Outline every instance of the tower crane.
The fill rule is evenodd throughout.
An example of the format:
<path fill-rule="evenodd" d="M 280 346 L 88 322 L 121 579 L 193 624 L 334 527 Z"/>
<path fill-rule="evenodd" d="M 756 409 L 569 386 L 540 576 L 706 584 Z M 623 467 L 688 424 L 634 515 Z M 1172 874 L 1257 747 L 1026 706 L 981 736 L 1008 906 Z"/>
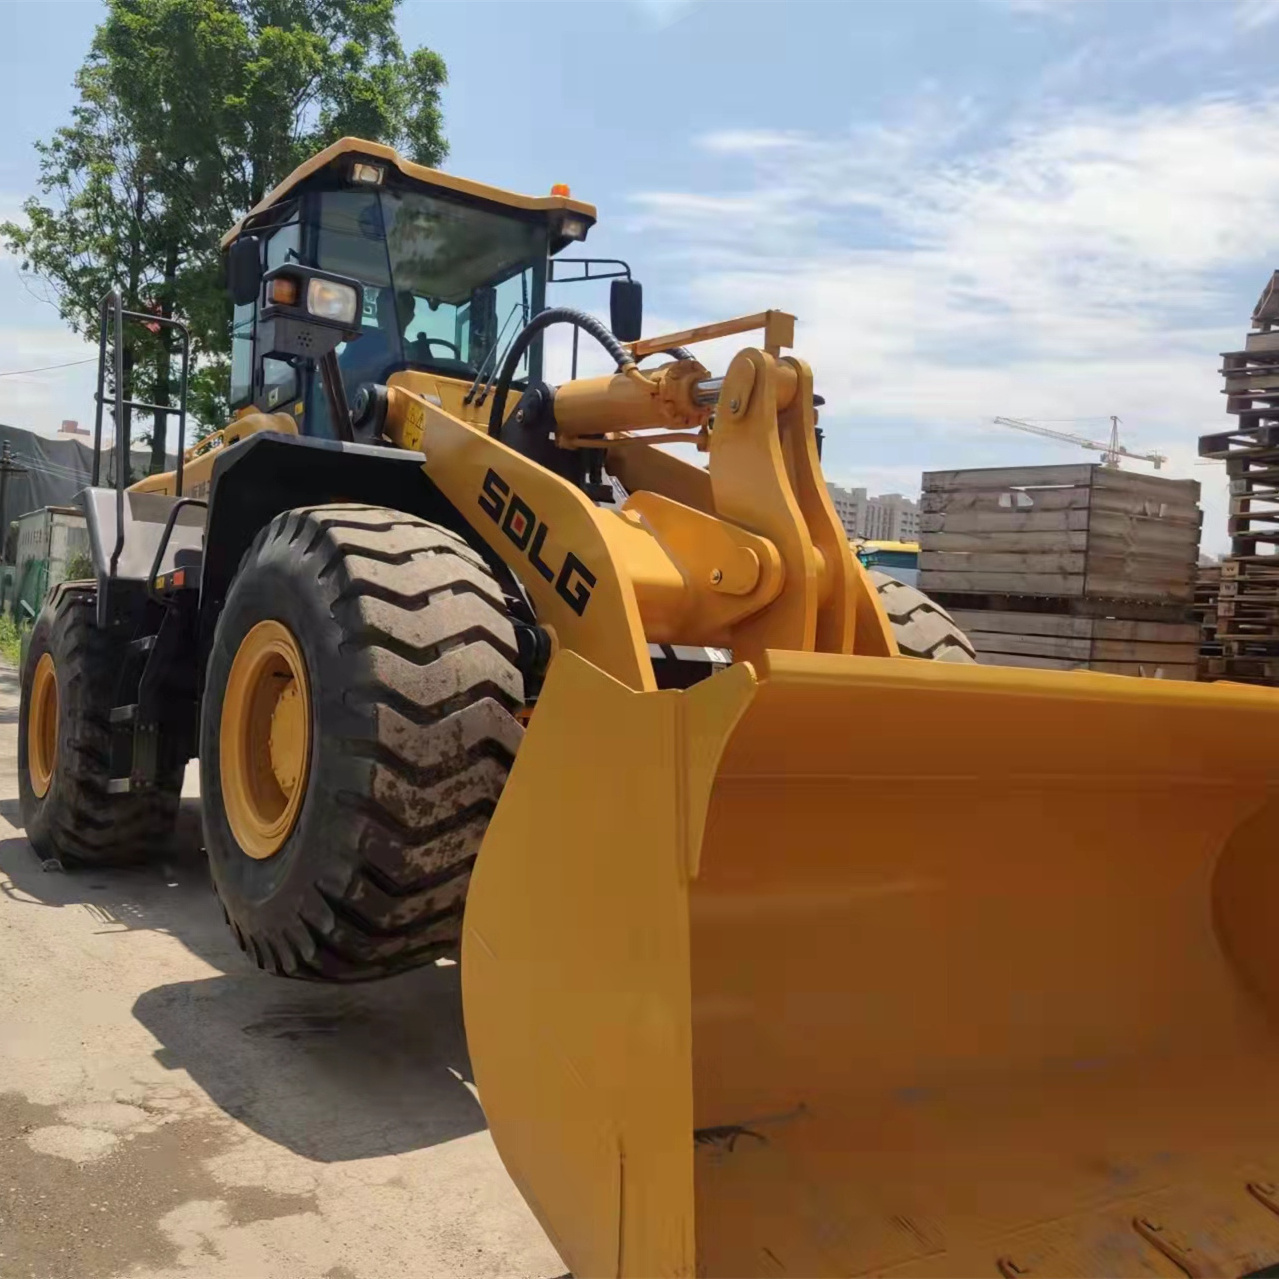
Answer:
<path fill-rule="evenodd" d="M 1061 431 L 1012 417 L 998 416 L 993 419 L 994 423 L 1033 434 L 1077 445 L 1103 454 L 1103 465 L 1118 469 L 1120 456 L 1152 463 L 1157 470 L 1168 460 L 1166 456 L 1156 453 L 1139 454 L 1124 448 L 1119 441 L 1119 417 L 1112 415 L 1109 443 L 1102 443 L 1077 434 Z"/>

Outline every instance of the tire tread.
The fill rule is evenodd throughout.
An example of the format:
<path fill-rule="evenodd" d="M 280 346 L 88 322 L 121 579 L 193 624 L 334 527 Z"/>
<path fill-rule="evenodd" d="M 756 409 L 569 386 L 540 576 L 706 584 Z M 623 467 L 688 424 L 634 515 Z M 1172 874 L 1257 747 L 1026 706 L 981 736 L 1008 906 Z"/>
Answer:
<path fill-rule="evenodd" d="M 119 794 L 109 792 L 111 748 L 109 714 L 116 695 L 124 641 L 97 627 L 95 588 L 79 585 L 59 590 L 46 605 L 37 624 L 47 627 L 47 648 L 55 649 L 62 717 L 70 713 L 75 721 L 60 733 L 57 780 L 42 802 L 33 795 L 24 766 L 20 786 L 23 819 L 33 846 L 40 854 L 72 865 L 93 866 L 128 864 L 154 857 L 167 849 L 174 829 L 182 781 L 182 768 L 166 768 L 153 789 Z M 33 645 L 23 675 L 23 732 L 30 682 L 39 654 Z"/>
<path fill-rule="evenodd" d="M 214 861 L 214 883 L 241 947 L 257 964 L 297 977 L 344 981 L 386 976 L 457 951 L 468 878 L 523 734 L 513 714 L 524 704 L 523 678 L 516 665 L 518 650 L 503 591 L 480 556 L 454 533 L 410 515 L 365 504 L 304 507 L 275 518 L 246 554 L 237 580 L 286 550 L 301 589 L 318 590 L 325 603 L 324 670 L 317 682 L 320 723 L 342 721 L 342 730 L 316 740 L 342 755 L 345 782 L 324 796 L 325 831 L 307 868 L 308 889 L 298 894 L 289 919 L 263 922 L 237 900 Z"/>
<path fill-rule="evenodd" d="M 902 655 L 929 660 L 972 663 L 977 661 L 975 650 L 968 638 L 946 610 L 922 592 L 878 570 L 871 569 L 869 574 L 887 614 Z"/>

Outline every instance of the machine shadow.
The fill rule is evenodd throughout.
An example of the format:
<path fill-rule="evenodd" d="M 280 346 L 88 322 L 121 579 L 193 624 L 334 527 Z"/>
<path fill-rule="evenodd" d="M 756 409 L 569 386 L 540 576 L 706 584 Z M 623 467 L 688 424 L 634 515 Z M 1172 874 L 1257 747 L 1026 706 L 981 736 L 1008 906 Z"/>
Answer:
<path fill-rule="evenodd" d="M 199 799 L 183 799 L 174 845 L 167 856 L 139 867 L 64 870 L 45 867 L 22 835 L 0 840 L 0 893 L 22 907 L 87 911 L 102 933 L 154 931 L 171 935 L 221 975 L 158 986 L 139 995 L 133 1013 L 161 1044 L 154 1055 L 163 1066 L 186 1071 L 216 1105 L 260 1134 L 305 1157 L 330 1163 L 406 1152 L 480 1131 L 486 1123 L 473 1093 L 462 1018 L 459 966 L 440 964 L 385 981 L 341 986 L 292 981 L 259 972 L 240 952 L 227 928 L 210 883 L 200 836 Z M 0 815 L 17 822 L 16 800 L 0 800 Z"/>
<path fill-rule="evenodd" d="M 21 832 L 17 798 L 0 799 L 0 816 L 19 829 L 18 834 L 0 841 L 0 893 L 16 904 L 87 910 L 106 932 L 125 932 L 139 929 L 168 933 L 207 963 L 223 971 L 241 971 L 249 968 L 225 925 L 209 880 L 200 829 L 200 799 L 183 798 L 172 843 L 164 855 L 143 865 L 106 868 L 70 867 L 43 863 Z"/>
<path fill-rule="evenodd" d="M 263 1136 L 309 1159 L 332 1162 L 391 1155 L 426 1147 L 483 1130 L 484 1116 L 467 1082 L 470 1074 L 461 1014 L 459 967 L 438 965 L 382 982 L 341 988 L 275 978 L 255 971 L 155 987 L 135 1002 L 134 1015 L 162 1044 L 155 1057 L 165 1067 L 185 1070 L 221 1109 Z"/>

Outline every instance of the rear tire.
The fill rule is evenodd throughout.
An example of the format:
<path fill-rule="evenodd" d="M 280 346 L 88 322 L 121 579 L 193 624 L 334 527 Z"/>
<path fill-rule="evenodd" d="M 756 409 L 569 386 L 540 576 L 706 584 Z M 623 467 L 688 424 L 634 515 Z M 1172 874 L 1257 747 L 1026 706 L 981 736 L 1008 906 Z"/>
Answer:
<path fill-rule="evenodd" d="M 243 559 L 218 622 L 207 670 L 200 749 L 205 838 L 215 887 L 241 947 L 261 967 L 292 977 L 345 981 L 383 977 L 457 952 L 470 871 L 523 733 L 514 715 L 525 699 L 515 636 L 501 588 L 479 555 L 451 532 L 399 511 L 360 505 L 331 505 L 285 512 L 264 529 Z M 271 621 L 284 624 L 304 661 L 309 721 L 304 791 L 291 828 L 275 851 L 250 856 L 238 843 L 227 814 L 235 814 L 234 763 L 227 767 L 232 789 L 224 790 L 222 747 L 224 739 L 222 709 L 236 655 L 255 626 Z"/>
<path fill-rule="evenodd" d="M 894 636 L 903 655 L 928 660 L 975 664 L 977 659 L 975 650 L 968 638 L 945 609 L 923 593 L 878 570 L 870 569 L 869 574 L 892 625 Z"/>
<path fill-rule="evenodd" d="M 116 865 L 146 860 L 165 850 L 172 839 L 184 769 L 172 763 L 164 767 L 153 790 L 120 794 L 108 793 L 111 770 L 110 718 L 125 657 L 125 640 L 96 626 L 96 589 L 89 583 L 62 586 L 44 606 L 31 633 L 23 664 L 18 743 L 19 812 L 29 840 L 39 856 L 79 865 Z M 41 660 L 49 657 L 56 680 L 55 702 L 33 706 L 32 694 Z M 53 751 L 39 742 L 42 716 L 56 715 Z"/>

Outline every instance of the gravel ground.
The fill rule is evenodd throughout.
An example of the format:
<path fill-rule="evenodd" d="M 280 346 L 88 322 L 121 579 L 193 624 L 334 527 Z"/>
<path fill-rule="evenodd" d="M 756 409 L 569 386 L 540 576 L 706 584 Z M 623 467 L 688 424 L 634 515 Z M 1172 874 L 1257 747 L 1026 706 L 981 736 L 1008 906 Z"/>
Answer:
<path fill-rule="evenodd" d="M 43 869 L 16 824 L 17 674 L 0 665 L 0 1276 L 4 1279 L 255 1279 L 389 1279 L 393 1276 L 549 1278 L 565 1269 L 501 1167 L 474 1094 L 463 1034 L 457 966 L 439 965 L 386 982 L 339 989 L 284 981 L 252 970 L 228 937 L 199 849 L 199 798 L 191 785 L 172 859 L 144 869 L 64 872 Z"/>

